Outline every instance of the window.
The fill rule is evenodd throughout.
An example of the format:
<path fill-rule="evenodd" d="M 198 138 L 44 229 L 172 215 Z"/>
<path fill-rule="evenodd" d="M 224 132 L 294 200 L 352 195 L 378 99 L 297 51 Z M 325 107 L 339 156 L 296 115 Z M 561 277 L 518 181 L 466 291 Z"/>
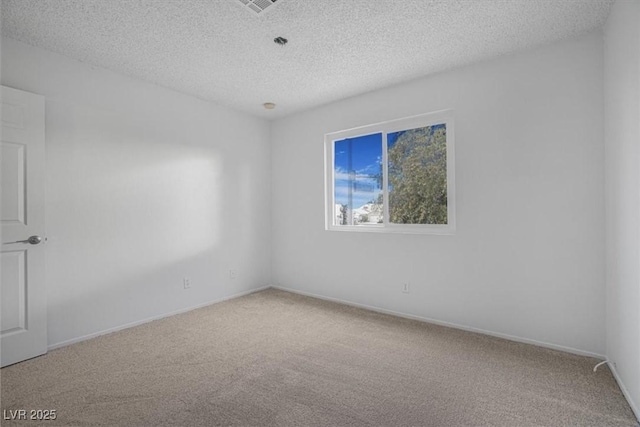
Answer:
<path fill-rule="evenodd" d="M 326 166 L 326 226 L 327 230 L 447 234 L 455 232 L 454 163 L 454 135 L 452 111 L 448 110 L 328 134 L 325 136 Z"/>

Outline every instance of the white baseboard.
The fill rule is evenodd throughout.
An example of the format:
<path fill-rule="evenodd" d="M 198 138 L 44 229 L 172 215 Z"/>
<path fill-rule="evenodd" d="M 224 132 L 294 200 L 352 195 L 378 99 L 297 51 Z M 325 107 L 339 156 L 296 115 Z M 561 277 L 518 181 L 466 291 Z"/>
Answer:
<path fill-rule="evenodd" d="M 630 406 L 635 415 L 638 422 L 640 425 L 640 409 L 632 399 L 630 394 L 628 390 L 617 372 L 616 368 L 611 361 L 607 358 L 607 364 L 609 368 L 613 375 L 613 376 Z"/>
<path fill-rule="evenodd" d="M 270 288 L 272 286 L 263 286 L 263 287 L 252 289 L 217 299 L 193 306 L 154 316 L 137 321 L 118 326 L 97 332 L 52 344 L 47 347 L 48 351 L 63 347 L 90 339 L 103 335 L 138 326 L 156 320 L 187 312 L 239 297 L 257 292 Z"/>
<path fill-rule="evenodd" d="M 337 298 L 329 297 L 280 286 L 271 286 L 272 288 L 307 296 L 343 304 L 382 313 L 424 322 L 482 334 L 533 345 L 570 353 L 582 356 L 592 357 L 597 359 L 606 360 L 606 356 L 596 353 L 564 346 L 520 337 L 501 333 L 434 319 L 395 311 L 344 300 Z"/>

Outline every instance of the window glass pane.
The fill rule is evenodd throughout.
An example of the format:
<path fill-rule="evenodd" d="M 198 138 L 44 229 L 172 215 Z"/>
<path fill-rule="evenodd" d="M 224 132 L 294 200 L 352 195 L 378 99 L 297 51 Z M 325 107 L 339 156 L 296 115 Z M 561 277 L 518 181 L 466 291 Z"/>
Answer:
<path fill-rule="evenodd" d="M 334 217 L 334 225 L 346 225 L 375 224 L 382 223 L 383 218 L 382 199 L 382 133 L 368 135 L 345 139 L 334 142 L 334 193 L 335 200 Z"/>
<path fill-rule="evenodd" d="M 447 191 L 446 124 L 439 124 L 425 127 L 390 133 L 387 139 L 389 206 L 389 219 L 391 223 L 402 224 L 447 224 Z"/>

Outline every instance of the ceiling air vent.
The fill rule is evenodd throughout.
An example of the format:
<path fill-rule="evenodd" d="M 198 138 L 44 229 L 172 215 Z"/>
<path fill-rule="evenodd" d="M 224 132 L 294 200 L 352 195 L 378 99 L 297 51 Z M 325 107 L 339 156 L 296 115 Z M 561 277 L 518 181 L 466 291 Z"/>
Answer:
<path fill-rule="evenodd" d="M 273 8 L 275 4 L 278 0 L 236 0 L 243 5 L 245 9 L 251 10 L 254 14 L 259 15 L 263 15 L 267 11 Z"/>

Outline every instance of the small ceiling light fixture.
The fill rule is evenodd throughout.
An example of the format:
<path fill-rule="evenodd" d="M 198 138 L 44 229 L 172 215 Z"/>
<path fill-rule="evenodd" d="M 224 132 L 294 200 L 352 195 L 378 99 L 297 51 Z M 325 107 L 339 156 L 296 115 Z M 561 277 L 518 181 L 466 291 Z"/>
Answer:
<path fill-rule="evenodd" d="M 279 36 L 275 38 L 274 37 L 274 42 L 279 45 L 284 47 L 288 42 L 289 41 L 285 38 Z"/>
<path fill-rule="evenodd" d="M 267 102 L 263 104 L 264 108 L 268 110 L 273 110 L 275 107 L 276 106 L 275 103 L 269 102 Z"/>

